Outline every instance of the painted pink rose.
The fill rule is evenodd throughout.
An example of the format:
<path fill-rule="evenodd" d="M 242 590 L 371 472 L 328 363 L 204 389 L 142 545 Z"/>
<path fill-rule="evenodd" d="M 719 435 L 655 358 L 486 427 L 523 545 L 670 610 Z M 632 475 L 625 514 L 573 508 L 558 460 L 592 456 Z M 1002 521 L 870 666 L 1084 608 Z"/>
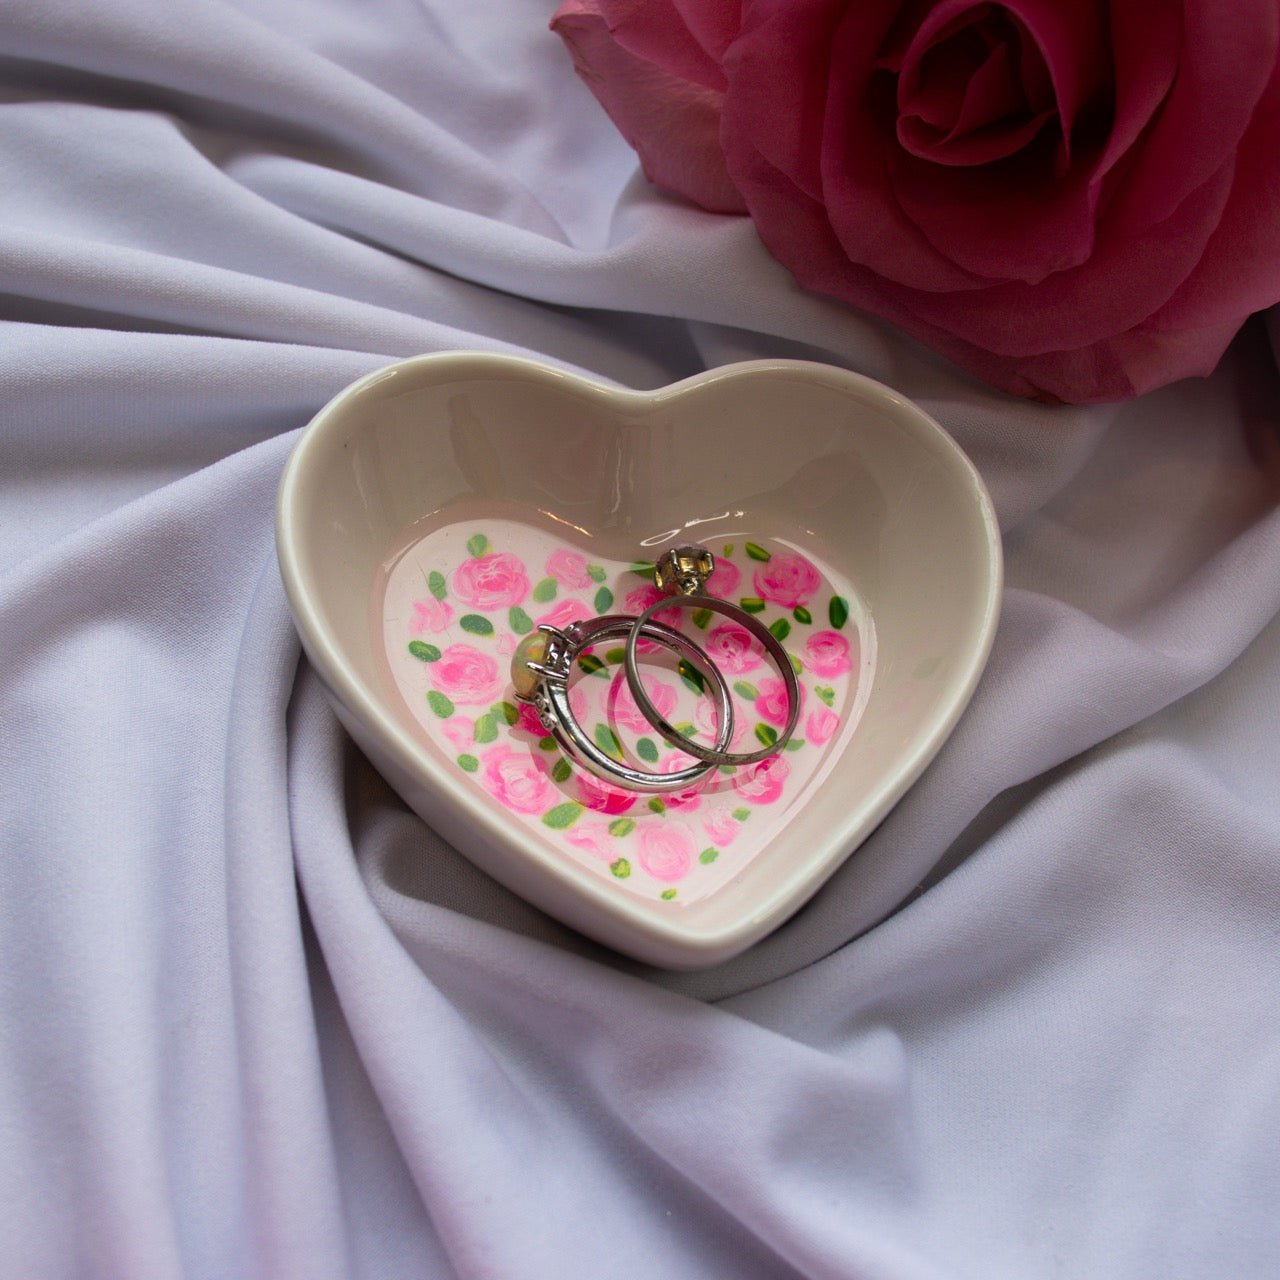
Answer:
<path fill-rule="evenodd" d="M 531 814 L 543 812 L 556 801 L 559 793 L 547 774 L 543 762 L 525 752 L 514 750 L 505 744 L 499 744 L 489 750 L 484 758 L 482 776 L 485 787 L 500 803 L 518 813 Z"/>
<path fill-rule="evenodd" d="M 715 568 L 707 583 L 707 593 L 723 599 L 730 599 L 736 595 L 741 581 L 741 571 L 732 561 L 725 559 L 717 559 Z"/>
<path fill-rule="evenodd" d="M 685 877 L 693 865 L 696 849 L 692 833 L 680 823 L 645 823 L 638 829 L 639 857 L 640 866 L 653 878 L 663 882 L 675 882 Z"/>
<path fill-rule="evenodd" d="M 754 572 L 753 579 L 758 597 L 788 609 L 806 604 L 821 587 L 821 577 L 810 561 L 798 554 L 780 553 L 774 555 Z"/>
<path fill-rule="evenodd" d="M 592 581 L 585 556 L 567 548 L 558 548 L 548 556 L 545 567 L 547 575 L 569 590 L 585 590 L 591 587 Z"/>
<path fill-rule="evenodd" d="M 445 736 L 456 751 L 460 753 L 472 751 L 474 746 L 474 722 L 468 716 L 454 716 L 445 720 L 441 726 Z"/>
<path fill-rule="evenodd" d="M 489 704 L 498 698 L 503 688 L 498 672 L 498 665 L 493 658 L 466 644 L 458 643 L 446 648 L 438 661 L 429 665 L 432 685 L 457 705 L 474 705 Z"/>
<path fill-rule="evenodd" d="M 451 583 L 454 594 L 464 605 L 482 612 L 512 607 L 522 603 L 529 591 L 529 583 L 522 560 L 510 553 L 490 553 L 481 557 L 465 560 L 454 572 Z"/>
<path fill-rule="evenodd" d="M 609 831 L 609 824 L 600 822 L 579 822 L 564 832 L 567 843 L 611 863 L 616 856 L 614 840 Z"/>
<path fill-rule="evenodd" d="M 409 624 L 410 633 L 416 636 L 426 633 L 437 634 L 447 629 L 453 620 L 453 611 L 449 604 L 431 597 L 413 602 L 412 614 Z"/>
<path fill-rule="evenodd" d="M 704 645 L 705 650 L 726 676 L 744 674 L 758 667 L 763 660 L 757 650 L 758 646 L 749 633 L 741 626 L 733 622 L 727 622 L 713 628 L 707 635 Z"/>
<path fill-rule="evenodd" d="M 540 716 L 534 706 L 528 703 L 517 703 L 517 727 L 522 730 L 538 738 L 549 737 L 549 732 L 542 723 Z"/>
<path fill-rule="evenodd" d="M 845 636 L 833 630 L 823 630 L 811 634 L 807 640 L 802 659 L 803 665 L 810 673 L 821 678 L 832 678 L 850 671 L 852 667 L 851 646 Z"/>
<path fill-rule="evenodd" d="M 785 683 L 780 678 L 765 678 L 760 681 L 757 687 L 759 692 L 755 704 L 756 713 L 767 723 L 776 726 L 785 725 L 790 711 L 790 701 Z M 805 689 L 803 684 L 800 688 L 800 699 L 802 708 L 805 700 Z"/>
<path fill-rule="evenodd" d="M 580 600 L 569 597 L 561 600 L 549 611 L 535 620 L 538 626 L 546 625 L 562 629 L 575 622 L 589 619 L 595 616 L 593 610 Z"/>
<path fill-rule="evenodd" d="M 663 598 L 664 594 L 655 586 L 651 584 L 633 590 L 626 595 L 622 612 L 638 615 L 652 604 Z M 654 615 L 654 619 L 675 627 L 679 625 L 681 611 L 679 607 L 660 610 Z M 664 647 L 653 641 L 643 638 L 637 645 L 637 653 L 649 653 L 662 652 Z"/>
<path fill-rule="evenodd" d="M 824 745 L 831 737 L 839 725 L 839 716 L 830 708 L 821 705 L 809 714 L 806 723 L 806 740 L 816 746 Z"/>
<path fill-rule="evenodd" d="M 667 810 L 689 812 L 698 809 L 702 802 L 701 790 L 714 775 L 707 773 L 687 788 L 679 791 L 662 793 L 662 798 Z M 667 774 L 678 772 L 693 763 L 698 763 L 693 758 L 677 751 L 664 757 L 658 767 L 660 772 Z"/>
<path fill-rule="evenodd" d="M 997 387 L 1040 400 L 1083 402 L 1126 399 L 1177 378 L 1208 373 L 1247 316 L 1280 300 L 1280 58 L 1276 0 L 1173 0 L 1155 7 L 1138 0 L 1071 3 L 909 3 L 905 0 L 678 0 L 565 0 L 552 20 L 581 74 L 656 182 L 717 213 L 749 213 L 765 245 L 808 288 L 884 317 Z"/>
<path fill-rule="evenodd" d="M 699 733 L 699 738 L 710 744 L 717 740 L 719 729 L 718 717 L 716 705 L 709 696 L 699 699 L 694 708 L 693 721 Z M 733 731 L 730 738 L 729 749 L 734 750 L 741 749 L 741 744 L 749 729 L 747 717 L 735 705 L 735 718 Z"/>
<path fill-rule="evenodd" d="M 728 846 L 736 836 L 741 825 L 728 811 L 716 808 L 709 811 L 702 819 L 703 828 L 712 844 L 722 848 Z"/>
<path fill-rule="evenodd" d="M 578 769 L 575 773 L 578 799 L 585 807 L 598 812 L 613 815 L 625 813 L 636 803 L 637 793 L 616 786 L 584 770 Z"/>
<path fill-rule="evenodd" d="M 608 718 L 619 726 L 643 735 L 653 735 L 654 729 L 638 706 L 623 671 L 619 670 L 614 676 L 610 685 L 605 704 Z M 670 720 L 678 706 L 678 696 L 674 687 L 660 680 L 646 677 L 644 687 L 655 707 L 663 718 Z"/>
<path fill-rule="evenodd" d="M 762 805 L 773 803 L 781 796 L 785 782 L 790 772 L 790 765 L 783 755 L 775 755 L 753 764 L 739 767 L 732 778 L 733 786 L 740 797 L 751 804 Z"/>

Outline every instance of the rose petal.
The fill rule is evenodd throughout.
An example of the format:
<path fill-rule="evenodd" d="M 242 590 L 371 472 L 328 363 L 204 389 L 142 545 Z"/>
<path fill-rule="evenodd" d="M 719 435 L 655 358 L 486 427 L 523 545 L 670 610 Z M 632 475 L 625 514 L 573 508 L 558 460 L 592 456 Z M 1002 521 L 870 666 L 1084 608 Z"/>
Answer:
<path fill-rule="evenodd" d="M 745 205 L 729 177 L 719 142 L 721 96 L 718 91 L 689 82 L 638 57 L 613 40 L 606 24 L 586 0 L 569 0 L 557 13 L 552 25 L 567 45 L 578 72 L 630 145 L 635 149 L 650 180 L 683 195 L 713 212 L 745 212 Z"/>
<path fill-rule="evenodd" d="M 597 14 L 604 19 L 613 38 L 638 58 L 683 79 L 722 92 L 726 82 L 719 62 L 738 29 L 741 7 L 737 0 L 722 0 L 718 3 L 708 3 L 704 0 L 568 0 L 553 20 L 553 27 L 564 12 Z"/>

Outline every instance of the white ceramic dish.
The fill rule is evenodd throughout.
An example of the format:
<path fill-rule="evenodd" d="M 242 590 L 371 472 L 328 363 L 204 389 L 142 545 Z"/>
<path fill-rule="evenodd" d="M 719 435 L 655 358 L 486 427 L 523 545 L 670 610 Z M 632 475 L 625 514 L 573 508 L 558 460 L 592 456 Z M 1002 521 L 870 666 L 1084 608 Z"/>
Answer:
<path fill-rule="evenodd" d="M 479 866 L 543 909 L 610 946 L 666 968 L 708 967 L 748 947 L 801 907 L 887 813 L 945 741 L 975 688 L 996 630 L 1002 570 L 999 537 L 988 497 L 971 463 L 933 420 L 885 387 L 846 371 L 797 361 L 761 361 L 728 366 L 651 393 L 606 388 L 532 361 L 463 351 L 415 358 L 382 369 L 344 390 L 315 417 L 290 456 L 279 490 L 276 537 L 283 580 L 305 649 L 347 730 L 409 804 Z M 801 667 L 807 702 L 796 749 L 756 777 L 722 770 L 701 793 L 659 803 L 588 784 L 517 718 L 505 685 L 510 649 L 539 613 L 560 618 L 637 606 L 645 583 L 628 567 L 677 540 L 706 542 L 726 565 L 720 586 L 782 630 Z M 718 644 L 745 701 L 744 732 L 769 733 L 769 668 L 731 650 L 704 617 L 700 641 Z M 615 683 L 582 676 L 583 698 L 597 693 L 606 716 Z M 656 761 L 651 742 L 626 745 Z"/>

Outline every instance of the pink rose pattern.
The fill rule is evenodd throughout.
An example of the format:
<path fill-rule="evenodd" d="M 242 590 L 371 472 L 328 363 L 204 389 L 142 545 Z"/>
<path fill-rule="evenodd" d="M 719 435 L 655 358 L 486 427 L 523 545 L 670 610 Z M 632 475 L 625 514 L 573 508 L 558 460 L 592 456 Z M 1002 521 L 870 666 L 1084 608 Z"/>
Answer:
<path fill-rule="evenodd" d="M 564 758 L 530 705 L 515 702 L 509 684 L 509 657 L 520 637 L 542 622 L 559 627 L 606 612 L 638 612 L 659 597 L 656 588 L 624 567 L 607 570 L 571 548 L 555 547 L 531 567 L 519 554 L 494 549 L 487 534 L 476 533 L 467 542 L 467 559 L 427 570 L 416 557 L 418 591 L 404 606 L 398 639 L 387 630 L 388 653 L 412 664 L 428 712 L 420 715 L 464 771 L 503 807 L 560 835 L 566 848 L 586 857 L 604 874 L 670 901 L 700 868 L 713 864 L 734 845 L 736 858 L 753 812 L 779 807 L 794 773 L 792 764 L 815 760 L 840 726 L 859 652 L 857 626 L 849 624 L 849 603 L 832 592 L 813 562 L 794 551 L 741 543 L 746 564 L 735 564 L 733 545 L 716 546 L 717 568 L 709 589 L 750 611 L 782 640 L 798 664 L 804 713 L 789 749 L 756 764 L 710 774 L 683 791 L 653 794 L 630 791 L 593 776 Z M 786 688 L 756 640 L 731 620 L 686 609 L 670 613 L 703 645 L 735 691 L 734 750 L 752 750 L 787 719 Z M 669 773 L 687 767 L 693 759 L 664 742 L 639 711 L 620 667 L 621 642 L 598 655 L 571 688 L 570 705 L 599 743 L 641 758 L 641 767 Z M 670 668 L 654 672 L 646 685 L 661 714 L 674 724 L 684 717 L 705 741 L 715 738 L 715 706 L 678 675 L 666 650 L 646 644 L 645 650 Z"/>

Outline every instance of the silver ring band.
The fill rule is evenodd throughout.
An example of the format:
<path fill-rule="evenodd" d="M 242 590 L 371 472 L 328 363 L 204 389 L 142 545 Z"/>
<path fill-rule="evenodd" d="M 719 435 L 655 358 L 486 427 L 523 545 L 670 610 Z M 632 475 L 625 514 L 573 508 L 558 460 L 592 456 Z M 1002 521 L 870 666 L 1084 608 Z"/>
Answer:
<path fill-rule="evenodd" d="M 631 622 L 625 649 L 625 670 L 630 689 L 641 712 L 655 729 L 667 742 L 712 765 L 743 765 L 758 762 L 781 751 L 793 734 L 800 715 L 801 693 L 798 678 L 789 656 L 777 638 L 758 620 L 736 605 L 719 598 L 700 594 L 674 594 L 654 602 Z M 641 634 L 654 625 L 653 614 L 672 607 L 708 610 L 726 617 L 743 627 L 763 646 L 783 678 L 788 698 L 788 717 L 785 725 L 774 743 L 752 752 L 732 753 L 723 749 L 726 744 L 721 733 L 713 749 L 688 741 L 663 717 L 644 688 L 636 659 L 636 645 Z"/>
<path fill-rule="evenodd" d="M 698 763 L 671 773 L 655 773 L 633 767 L 607 754 L 582 730 L 568 703 L 568 681 L 573 663 L 585 649 L 602 640 L 643 636 L 684 657 L 710 683 L 715 699 L 718 729 L 715 748 L 720 752 L 732 740 L 734 721 L 732 698 L 723 674 L 698 645 L 675 628 L 647 619 L 640 625 L 632 615 L 603 615 L 587 621 L 572 623 L 563 630 L 544 624 L 537 631 L 546 637 L 545 654 L 534 659 L 518 648 L 512 663 L 516 699 L 534 705 L 542 722 L 566 754 L 600 778 L 631 790 L 655 792 L 681 790 L 700 780 L 715 767 L 713 762 Z M 690 740 L 664 721 L 664 738 L 679 749 L 703 759 Z M 633 642 L 627 649 L 629 663 L 635 666 Z"/>

